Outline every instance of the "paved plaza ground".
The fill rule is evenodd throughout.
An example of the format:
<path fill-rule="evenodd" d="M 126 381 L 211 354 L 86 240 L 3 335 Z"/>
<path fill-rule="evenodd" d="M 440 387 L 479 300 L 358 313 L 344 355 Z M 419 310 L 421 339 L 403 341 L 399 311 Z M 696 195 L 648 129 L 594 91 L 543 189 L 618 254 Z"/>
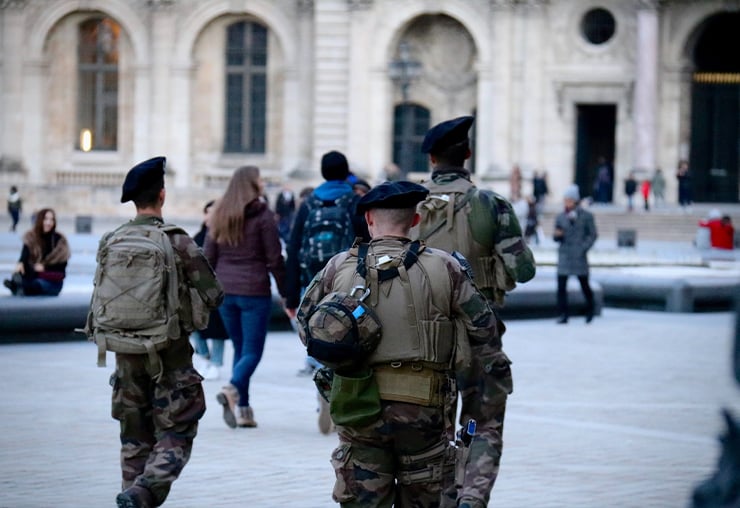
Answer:
<path fill-rule="evenodd" d="M 529 508 L 686 507 L 693 486 L 713 471 L 719 452 L 717 434 L 723 430 L 720 407 L 730 407 L 740 417 L 740 389 L 732 382 L 729 360 L 734 331 L 734 313 L 673 314 L 607 308 L 590 326 L 577 317 L 564 327 L 549 319 L 510 321 L 504 347 L 514 362 L 515 388 L 507 415 L 503 463 L 489 507 Z M 113 506 L 119 483 L 117 423 L 110 418 L 110 390 L 108 380 L 114 361 L 110 353 L 108 368 L 97 368 L 95 346 L 84 341 L 59 343 L 0 345 L 0 508 L 97 507 Z M 173 488 L 165 506 L 176 508 L 286 507 L 319 508 L 335 506 L 330 496 L 334 478 L 328 458 L 337 441 L 336 435 L 322 436 L 317 430 L 315 392 L 308 378 L 295 376 L 303 364 L 304 351 L 293 332 L 270 331 L 264 357 L 252 381 L 252 402 L 259 428 L 230 430 L 223 422 L 215 397 L 223 381 L 204 382 L 209 407 L 196 438 L 192 459 Z"/>

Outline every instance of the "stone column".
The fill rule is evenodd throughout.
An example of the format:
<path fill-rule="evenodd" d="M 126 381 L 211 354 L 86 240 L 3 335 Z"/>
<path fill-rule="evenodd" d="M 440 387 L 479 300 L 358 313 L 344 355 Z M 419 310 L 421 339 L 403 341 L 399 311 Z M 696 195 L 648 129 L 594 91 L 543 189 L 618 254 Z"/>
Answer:
<path fill-rule="evenodd" d="M 313 148 L 312 158 L 317 164 L 322 154 L 330 150 L 347 151 L 347 140 L 350 72 L 349 59 L 349 14 L 347 0 L 324 0 L 314 4 L 315 33 L 314 75 Z"/>
<path fill-rule="evenodd" d="M 24 165 L 28 168 L 29 183 L 45 183 L 42 165 L 43 141 L 43 132 L 45 115 L 43 109 L 43 79 L 47 67 L 43 61 L 26 61 L 23 67 L 23 90 L 20 108 L 23 113 L 22 132 L 20 139 L 21 151 Z"/>
<path fill-rule="evenodd" d="M 292 174 L 308 175 L 312 171 L 311 163 L 313 139 L 313 64 L 314 60 L 313 1 L 309 0 L 298 0 L 298 18 L 297 23 L 299 47 L 296 53 L 294 68 L 286 70 L 284 74 L 284 106 L 283 111 L 282 168 L 283 174 L 287 177 Z"/>
<path fill-rule="evenodd" d="M 491 5 L 491 71 L 481 70 L 480 81 L 478 90 L 479 116 L 488 116 L 489 120 L 478 126 L 478 150 L 481 151 L 484 140 L 489 144 L 486 158 L 476 160 L 478 174 L 491 177 L 503 174 L 507 169 L 510 157 L 509 133 L 511 129 L 511 104 L 510 95 L 512 66 L 511 68 L 512 6 L 507 2 L 500 1 Z M 483 138 L 481 130 L 487 131 L 487 138 Z M 485 93 L 490 94 L 485 99 L 481 96 Z"/>
<path fill-rule="evenodd" d="M 173 72 L 173 44 L 176 38 L 175 13 L 170 3 L 158 1 L 150 4 L 151 20 L 151 35 L 149 42 L 151 79 L 149 100 L 150 118 L 150 130 L 149 150 L 152 156 L 160 153 L 167 154 L 172 159 L 170 163 L 175 171 L 175 186 L 180 187 L 190 185 L 188 152 L 175 154 L 173 149 L 176 144 L 176 140 L 186 134 L 187 129 L 175 122 L 175 111 L 178 103 L 188 99 L 173 92 L 174 79 Z M 178 73 L 182 77 L 183 72 L 181 68 Z M 175 161 L 174 157 L 180 160 Z"/>
<path fill-rule="evenodd" d="M 0 155 L 25 164 L 21 150 L 24 118 L 22 104 L 24 94 L 23 77 L 23 53 L 22 48 L 24 37 L 24 16 L 20 5 L 5 1 L 0 1 L 0 8 L 3 12 L 0 18 L 2 22 L 0 47 L 2 47 L 0 66 Z"/>
<path fill-rule="evenodd" d="M 193 77 L 193 68 L 191 64 L 171 67 L 172 73 L 169 80 L 169 92 L 171 96 L 171 115 L 169 116 L 171 137 L 168 146 L 168 163 L 175 171 L 175 187 L 193 186 L 191 171 L 191 85 Z M 153 155 L 162 152 L 153 146 Z"/>
<path fill-rule="evenodd" d="M 638 0 L 637 21 L 637 61 L 633 111 L 634 138 L 634 153 L 633 158 L 634 168 L 652 171 L 656 166 L 657 93 L 658 53 L 658 23 L 657 0 Z"/>

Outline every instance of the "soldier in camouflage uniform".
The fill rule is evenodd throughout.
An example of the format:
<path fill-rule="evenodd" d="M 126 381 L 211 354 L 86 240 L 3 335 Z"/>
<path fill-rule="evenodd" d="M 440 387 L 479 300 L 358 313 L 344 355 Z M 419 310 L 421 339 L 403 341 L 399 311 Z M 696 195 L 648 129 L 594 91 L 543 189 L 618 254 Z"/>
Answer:
<path fill-rule="evenodd" d="M 188 339 L 193 324 L 181 316 L 181 337 L 159 353 L 163 372 L 159 381 L 155 380 L 146 355 L 116 353 L 116 368 L 111 378 L 112 392 L 112 417 L 120 421 L 122 491 L 116 498 L 118 508 L 142 508 L 160 506 L 165 500 L 173 483 L 189 460 L 199 421 L 206 409 L 200 374 L 193 367 L 192 360 L 193 350 Z M 165 198 L 164 181 L 165 158 L 159 157 L 141 163 L 130 170 L 123 184 L 121 202 L 134 201 L 137 214 L 130 224 L 163 224 L 162 207 Z M 187 234 L 175 233 L 169 236 L 175 252 L 181 286 L 179 292 L 181 296 L 188 290 L 182 281 L 189 280 L 189 286 L 195 289 L 209 308 L 216 308 L 223 298 L 223 291 L 211 267 L 194 241 Z"/>
<path fill-rule="evenodd" d="M 412 237 L 421 238 L 431 247 L 460 252 L 471 264 L 476 285 L 494 307 L 503 305 L 505 292 L 514 288 L 517 282 L 526 282 L 535 276 L 535 264 L 533 256 L 522 236 L 522 231 L 512 207 L 508 201 L 494 192 L 476 188 L 470 180 L 470 173 L 464 167 L 464 161 L 471 156 L 468 133 L 474 119 L 471 115 L 440 123 L 429 130 L 422 145 L 422 151 L 429 154 L 433 169 L 431 181 L 423 184 L 430 189 L 430 197 L 438 197 L 438 203 L 444 203 L 455 191 L 459 191 L 460 220 L 436 225 L 424 220 L 434 207 L 433 203 L 420 203 L 418 210 L 423 218 L 419 226 L 412 231 Z M 472 418 L 477 421 L 477 436 L 472 440 L 463 483 L 445 495 L 443 506 L 456 506 L 468 508 L 486 508 L 498 473 L 503 444 L 502 435 L 507 396 L 512 392 L 513 386 L 509 359 L 502 350 L 502 336 L 506 328 L 499 319 L 495 334 L 490 335 L 483 344 L 474 344 L 471 367 L 458 372 L 458 384 L 462 405 L 460 420 L 463 424 Z M 465 198 L 465 206 L 460 206 Z"/>
<path fill-rule="evenodd" d="M 431 508 L 439 506 L 448 472 L 454 467 L 453 450 L 449 447 L 450 412 L 455 396 L 454 365 L 469 360 L 470 346 L 479 347 L 498 333 L 495 316 L 484 296 L 479 293 L 457 260 L 447 253 L 427 247 L 408 238 L 409 229 L 419 220 L 414 206 L 429 193 L 424 187 L 404 181 L 384 183 L 374 188 L 358 202 L 358 213 L 364 213 L 372 238 L 371 242 L 334 256 L 310 284 L 301 303 L 298 318 L 302 325 L 301 340 L 307 342 L 306 322 L 324 296 L 336 291 L 349 291 L 359 284 L 370 290 L 366 302 L 372 307 L 382 325 L 382 336 L 376 348 L 362 364 L 352 368 L 336 369 L 331 394 L 331 415 L 337 427 L 340 443 L 333 453 L 331 461 L 337 476 L 332 498 L 344 508 L 401 507 Z M 383 272 L 398 271 L 392 279 L 383 278 Z M 363 277 L 358 263 L 360 259 L 367 269 Z"/>

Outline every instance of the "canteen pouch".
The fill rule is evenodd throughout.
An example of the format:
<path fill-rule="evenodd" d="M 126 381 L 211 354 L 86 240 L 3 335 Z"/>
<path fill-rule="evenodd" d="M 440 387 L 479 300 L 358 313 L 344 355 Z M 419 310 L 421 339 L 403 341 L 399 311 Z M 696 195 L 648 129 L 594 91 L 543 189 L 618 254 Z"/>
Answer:
<path fill-rule="evenodd" d="M 367 370 L 359 377 L 350 377 L 341 375 L 335 372 L 332 383 L 330 401 L 330 414 L 335 425 L 360 427 L 368 425 L 377 420 L 381 413 L 381 404 L 378 386 L 372 370 Z"/>

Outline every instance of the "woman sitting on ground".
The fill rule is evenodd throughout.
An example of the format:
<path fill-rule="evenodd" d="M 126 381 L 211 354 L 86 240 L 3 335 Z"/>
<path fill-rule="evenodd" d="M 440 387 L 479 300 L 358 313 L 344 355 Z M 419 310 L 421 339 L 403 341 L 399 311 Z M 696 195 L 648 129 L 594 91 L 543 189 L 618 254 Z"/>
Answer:
<path fill-rule="evenodd" d="M 67 261 L 70 257 L 70 249 L 66 238 L 60 233 L 56 232 L 56 215 L 53 209 L 43 208 L 36 215 L 34 227 L 24 234 L 22 252 L 14 274 L 11 280 L 5 280 L 4 284 L 14 295 L 37 296 L 56 296 L 61 292 L 66 272 Z"/>

